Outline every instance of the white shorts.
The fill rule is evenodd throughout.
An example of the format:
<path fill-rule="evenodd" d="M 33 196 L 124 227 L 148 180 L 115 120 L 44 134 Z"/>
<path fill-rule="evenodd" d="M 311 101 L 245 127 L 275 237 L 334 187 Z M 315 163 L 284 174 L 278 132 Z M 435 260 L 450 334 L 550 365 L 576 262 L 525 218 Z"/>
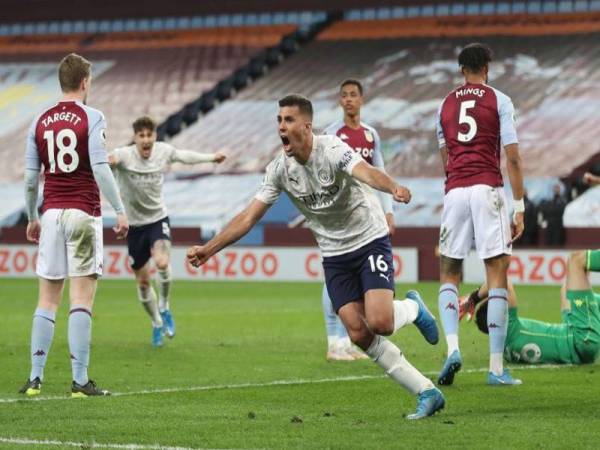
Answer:
<path fill-rule="evenodd" d="M 37 275 L 46 279 L 63 279 L 70 277 L 86 276 L 95 274 L 102 275 L 103 247 L 102 224 L 102 217 L 95 217 L 77 209 L 49 209 L 41 216 L 41 231 L 36 271 Z"/>
<path fill-rule="evenodd" d="M 511 236 L 511 225 L 507 209 L 505 194 L 502 187 L 494 187 L 479 184 L 473 186 L 452 189 L 445 195 L 440 234 L 440 253 L 445 256 L 456 259 L 464 259 L 474 245 L 478 255 L 481 259 L 486 259 L 500 255 L 512 253 Z"/>

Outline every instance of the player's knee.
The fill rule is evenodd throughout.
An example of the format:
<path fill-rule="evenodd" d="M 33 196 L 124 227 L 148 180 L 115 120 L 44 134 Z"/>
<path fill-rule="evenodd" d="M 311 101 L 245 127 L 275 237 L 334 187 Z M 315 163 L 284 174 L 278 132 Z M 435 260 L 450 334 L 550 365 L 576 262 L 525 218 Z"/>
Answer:
<path fill-rule="evenodd" d="M 585 251 L 575 251 L 570 254 L 568 261 L 568 265 L 571 267 L 581 268 L 585 268 L 587 261 L 587 252 Z"/>
<path fill-rule="evenodd" d="M 373 316 L 367 318 L 368 324 L 371 331 L 376 334 L 386 336 L 393 334 L 394 330 L 393 316 L 380 314 Z"/>
<path fill-rule="evenodd" d="M 138 286 L 141 291 L 147 291 L 150 287 L 150 279 L 148 278 L 141 278 L 137 280 Z"/>
<path fill-rule="evenodd" d="M 164 271 L 168 269 L 169 265 L 169 258 L 166 256 L 162 256 L 158 257 L 155 257 L 155 263 L 157 270 L 162 271 Z"/>

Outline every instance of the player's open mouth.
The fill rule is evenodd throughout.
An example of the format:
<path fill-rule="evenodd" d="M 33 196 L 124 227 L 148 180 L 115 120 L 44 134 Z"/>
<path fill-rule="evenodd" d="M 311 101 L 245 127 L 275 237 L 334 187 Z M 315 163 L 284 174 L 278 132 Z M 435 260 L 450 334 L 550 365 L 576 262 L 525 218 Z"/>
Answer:
<path fill-rule="evenodd" d="M 290 142 L 288 137 L 286 136 L 280 136 L 280 137 L 282 141 L 284 151 L 286 151 L 286 152 L 290 150 Z"/>

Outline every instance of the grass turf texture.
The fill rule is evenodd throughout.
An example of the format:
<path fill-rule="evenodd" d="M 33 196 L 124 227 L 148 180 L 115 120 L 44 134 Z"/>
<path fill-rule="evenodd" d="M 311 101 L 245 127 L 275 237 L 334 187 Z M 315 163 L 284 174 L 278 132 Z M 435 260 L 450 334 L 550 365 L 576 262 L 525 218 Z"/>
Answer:
<path fill-rule="evenodd" d="M 173 282 L 172 307 L 177 324 L 177 336 L 160 349 L 150 348 L 150 322 L 137 301 L 133 281 L 100 281 L 94 313 L 90 375 L 102 387 L 121 393 L 151 389 L 269 383 L 278 380 L 314 380 L 366 375 L 366 379 L 285 385 L 172 392 L 98 398 L 0 403 L 0 438 L 21 438 L 92 443 L 130 443 L 201 448 L 342 448 L 346 449 L 385 448 L 597 448 L 600 423 L 598 412 L 600 381 L 598 364 L 579 367 L 532 370 L 512 369 L 525 384 L 511 389 L 485 386 L 487 365 L 487 339 L 472 323 L 461 324 L 461 344 L 464 364 L 452 387 L 442 389 L 448 402 L 443 412 L 427 420 L 409 423 L 402 416 L 414 411 L 416 400 L 387 378 L 371 361 L 329 363 L 325 361 L 325 339 L 319 284 L 283 283 L 259 283 Z M 0 362 L 0 399 L 21 398 L 16 393 L 29 374 L 29 340 L 32 314 L 36 304 L 37 284 L 34 280 L 2 280 L 0 284 Z M 41 396 L 65 397 L 70 387 L 71 376 L 66 337 L 68 305 L 65 300 L 59 312 Z M 414 326 L 401 329 L 391 340 L 399 344 L 410 361 L 433 379 L 445 357 L 444 341 L 433 347 L 426 344 Z M 519 287 L 521 316 L 559 322 L 558 287 Z M 421 283 L 417 286 L 432 311 L 437 311 L 437 283 Z M 0 443 L 0 448 L 58 448 L 45 446 Z M 409 286 L 398 285 L 398 295 Z"/>

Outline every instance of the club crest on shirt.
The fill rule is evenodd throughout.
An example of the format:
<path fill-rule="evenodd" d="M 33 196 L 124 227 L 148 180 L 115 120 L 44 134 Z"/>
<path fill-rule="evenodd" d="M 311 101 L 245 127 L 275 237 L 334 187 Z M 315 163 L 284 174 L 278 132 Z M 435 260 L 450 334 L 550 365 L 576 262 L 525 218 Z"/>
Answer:
<path fill-rule="evenodd" d="M 318 179 L 320 183 L 325 185 L 330 184 L 333 180 L 332 174 L 328 171 L 325 169 L 320 169 L 317 174 Z"/>
<path fill-rule="evenodd" d="M 365 139 L 370 143 L 372 143 L 374 141 L 374 137 L 372 133 L 368 130 L 366 130 L 364 131 Z"/>

